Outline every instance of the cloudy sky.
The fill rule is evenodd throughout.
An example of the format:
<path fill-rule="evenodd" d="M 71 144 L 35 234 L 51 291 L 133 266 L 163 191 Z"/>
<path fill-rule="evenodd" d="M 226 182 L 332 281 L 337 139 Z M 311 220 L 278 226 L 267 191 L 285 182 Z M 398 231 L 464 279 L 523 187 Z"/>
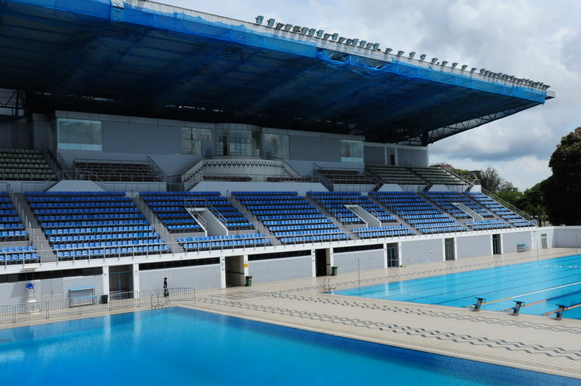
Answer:
<path fill-rule="evenodd" d="M 502 177 L 523 191 L 551 175 L 548 165 L 549 158 L 562 137 L 581 124 L 581 109 L 577 108 L 578 96 L 581 92 L 581 35 L 579 19 L 581 4 L 574 0 L 281 0 L 157 0 L 163 3 L 251 22 L 259 15 L 289 24 L 307 26 L 379 43 L 395 50 L 413 51 L 452 62 L 509 74 L 549 84 L 558 97 L 539 106 L 438 142 L 430 147 L 430 163 L 446 162 L 463 169 L 484 169 L 491 165 L 497 169 Z"/>

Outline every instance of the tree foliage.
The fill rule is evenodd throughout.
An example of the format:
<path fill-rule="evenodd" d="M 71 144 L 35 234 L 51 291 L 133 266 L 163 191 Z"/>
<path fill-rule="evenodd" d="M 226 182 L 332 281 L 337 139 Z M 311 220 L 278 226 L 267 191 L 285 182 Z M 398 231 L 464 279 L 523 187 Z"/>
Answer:
<path fill-rule="evenodd" d="M 544 199 L 548 214 L 549 221 L 554 224 L 575 225 L 581 225 L 581 127 L 578 127 L 572 132 L 563 137 L 550 159 L 549 165 L 552 170 L 552 175 L 541 183 L 541 191 Z"/>

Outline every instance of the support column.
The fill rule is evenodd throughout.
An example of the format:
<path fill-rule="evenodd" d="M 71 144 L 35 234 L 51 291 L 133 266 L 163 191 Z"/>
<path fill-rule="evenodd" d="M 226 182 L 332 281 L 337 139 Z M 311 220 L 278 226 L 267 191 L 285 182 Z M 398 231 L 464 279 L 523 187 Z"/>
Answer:
<path fill-rule="evenodd" d="M 220 257 L 220 284 L 221 288 L 226 288 L 226 272 L 225 261 L 225 257 Z"/>
<path fill-rule="evenodd" d="M 133 284 L 133 291 L 135 292 L 139 292 L 140 290 L 139 270 L 139 264 L 132 264 Z"/>
<path fill-rule="evenodd" d="M 103 271 L 102 277 L 103 283 L 103 294 L 107 294 L 108 295 L 110 291 L 109 278 L 109 266 L 104 266 L 102 267 Z"/>

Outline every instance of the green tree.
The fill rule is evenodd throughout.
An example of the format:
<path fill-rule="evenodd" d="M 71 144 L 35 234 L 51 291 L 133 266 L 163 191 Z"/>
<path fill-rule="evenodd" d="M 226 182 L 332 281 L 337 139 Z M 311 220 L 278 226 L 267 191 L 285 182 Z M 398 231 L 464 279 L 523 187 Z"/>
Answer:
<path fill-rule="evenodd" d="M 575 225 L 581 225 L 581 127 L 578 127 L 572 132 L 563 137 L 550 159 L 549 165 L 552 170 L 552 175 L 541 183 L 541 190 L 547 211 L 549 221 L 554 224 Z"/>

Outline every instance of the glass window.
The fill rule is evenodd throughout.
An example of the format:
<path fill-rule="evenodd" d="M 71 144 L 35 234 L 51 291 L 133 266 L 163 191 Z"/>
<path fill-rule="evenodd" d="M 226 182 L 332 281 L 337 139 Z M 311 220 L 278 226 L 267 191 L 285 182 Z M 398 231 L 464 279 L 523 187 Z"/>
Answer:
<path fill-rule="evenodd" d="M 276 158 L 289 159 L 289 136 L 281 134 L 265 134 L 264 137 L 266 153 L 271 152 L 270 156 Z"/>
<path fill-rule="evenodd" d="M 206 129 L 194 128 L 182 127 L 182 154 L 202 155 L 202 142 L 207 141 L 205 142 L 211 141 L 211 129 Z"/>
<path fill-rule="evenodd" d="M 57 145 L 58 149 L 89 150 L 102 151 L 102 122 L 98 121 L 71 119 L 59 118 L 56 123 L 57 129 Z"/>
<path fill-rule="evenodd" d="M 359 141 L 341 140 L 341 162 L 363 162 L 363 142 Z"/>

